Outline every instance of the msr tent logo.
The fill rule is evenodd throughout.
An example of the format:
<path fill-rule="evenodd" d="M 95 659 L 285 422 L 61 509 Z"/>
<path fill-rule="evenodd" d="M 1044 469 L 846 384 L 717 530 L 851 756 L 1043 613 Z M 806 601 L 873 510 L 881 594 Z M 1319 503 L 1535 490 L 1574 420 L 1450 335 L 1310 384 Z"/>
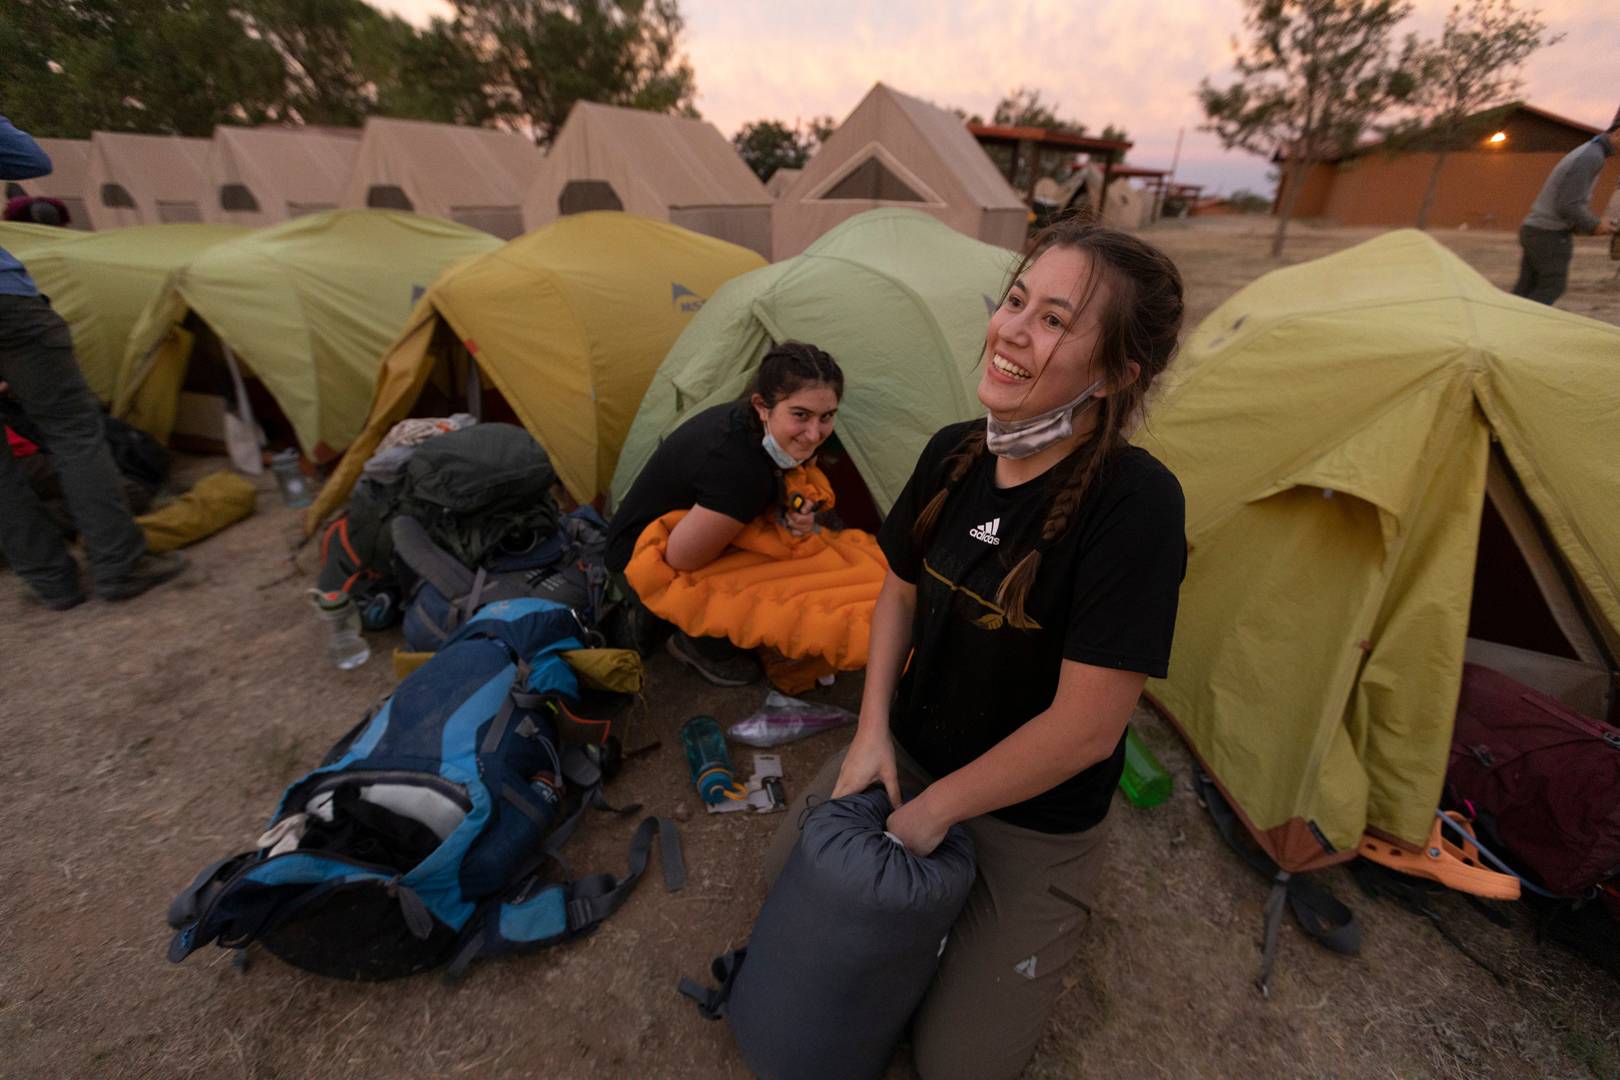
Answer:
<path fill-rule="evenodd" d="M 704 305 L 705 299 L 683 285 L 676 283 L 672 283 L 672 304 L 676 305 L 683 313 L 692 314 L 696 312 Z"/>

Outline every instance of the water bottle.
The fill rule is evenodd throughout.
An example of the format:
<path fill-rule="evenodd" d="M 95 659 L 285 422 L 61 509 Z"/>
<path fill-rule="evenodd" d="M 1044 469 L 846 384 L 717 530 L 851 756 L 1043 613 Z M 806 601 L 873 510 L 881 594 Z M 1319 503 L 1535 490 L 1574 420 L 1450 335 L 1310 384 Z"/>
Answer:
<path fill-rule="evenodd" d="M 1172 792 L 1172 781 L 1150 750 L 1138 739 L 1134 729 L 1127 729 L 1125 764 L 1119 786 L 1133 805 L 1145 808 L 1161 804 L 1168 800 Z"/>
<path fill-rule="evenodd" d="M 308 507 L 313 501 L 313 493 L 307 479 L 301 471 L 299 451 L 291 448 L 272 455 L 270 459 L 271 468 L 284 502 L 290 508 Z"/>
<path fill-rule="evenodd" d="M 688 720 L 681 729 L 681 739 L 686 755 L 692 782 L 705 804 L 716 805 L 725 800 L 729 794 L 738 795 L 743 791 L 736 782 L 724 736 L 716 720 L 708 715 L 701 715 Z"/>
<path fill-rule="evenodd" d="M 360 616 L 348 593 L 340 590 L 327 592 L 311 590 L 315 607 L 328 632 L 327 659 L 340 670 L 352 670 L 364 664 L 370 657 L 370 647 L 360 633 Z"/>

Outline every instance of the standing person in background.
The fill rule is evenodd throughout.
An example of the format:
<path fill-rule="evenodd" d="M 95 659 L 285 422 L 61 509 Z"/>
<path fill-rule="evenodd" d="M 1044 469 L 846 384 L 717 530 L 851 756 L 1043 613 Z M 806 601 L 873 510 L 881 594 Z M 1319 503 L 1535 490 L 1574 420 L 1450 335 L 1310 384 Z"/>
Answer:
<path fill-rule="evenodd" d="M 1620 111 L 1607 130 L 1563 157 L 1546 180 L 1520 230 L 1522 253 L 1520 272 L 1512 294 L 1551 305 L 1564 293 L 1573 252 L 1572 234 L 1606 236 L 1615 231 L 1615 224 L 1600 220 L 1589 208 L 1594 189 L 1608 158 L 1615 154 L 1620 135 Z"/>
<path fill-rule="evenodd" d="M 98 597 L 107 600 L 129 599 L 181 573 L 187 561 L 177 554 L 149 555 L 142 530 L 133 521 L 120 477 L 106 443 L 101 411 L 76 364 L 69 330 L 15 257 L 0 247 L 0 392 L 9 396 L 40 431 L 54 457 L 67 506 L 86 544 Z M 61 535 L 18 468 L 8 444 L 0 443 L 0 552 L 48 608 L 65 611 L 84 601 L 78 568 Z M 36 178 L 51 173 L 51 160 L 31 137 L 0 116 L 0 180 Z"/>

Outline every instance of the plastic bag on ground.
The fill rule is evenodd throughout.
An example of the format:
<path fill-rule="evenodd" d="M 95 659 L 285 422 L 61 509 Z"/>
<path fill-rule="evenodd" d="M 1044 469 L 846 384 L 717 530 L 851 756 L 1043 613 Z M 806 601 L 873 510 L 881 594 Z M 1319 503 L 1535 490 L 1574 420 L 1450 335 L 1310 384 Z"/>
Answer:
<path fill-rule="evenodd" d="M 791 697 L 774 690 L 768 694 L 761 709 L 728 729 L 728 737 L 734 741 L 756 748 L 771 748 L 854 722 L 858 719 L 856 713 L 828 704 L 814 703 Z"/>

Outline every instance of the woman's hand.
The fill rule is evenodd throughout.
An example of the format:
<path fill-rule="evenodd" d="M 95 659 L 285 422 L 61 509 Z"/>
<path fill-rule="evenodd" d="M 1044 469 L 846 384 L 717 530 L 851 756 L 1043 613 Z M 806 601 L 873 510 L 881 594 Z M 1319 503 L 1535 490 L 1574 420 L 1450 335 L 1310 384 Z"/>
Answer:
<path fill-rule="evenodd" d="M 797 537 L 807 535 L 814 530 L 816 523 L 815 513 L 811 512 L 795 512 L 784 508 L 783 515 L 784 523 L 790 534 Z"/>
<path fill-rule="evenodd" d="M 926 793 L 892 812 L 887 820 L 886 829 L 903 843 L 907 850 L 920 857 L 927 857 L 944 838 L 952 822 L 938 817 L 931 812 L 932 808 Z"/>
<path fill-rule="evenodd" d="M 887 722 L 870 724 L 864 716 L 844 760 L 831 797 L 836 798 L 862 791 L 875 782 L 883 784 L 892 806 L 899 807 L 901 803 L 894 749 L 889 737 Z"/>

